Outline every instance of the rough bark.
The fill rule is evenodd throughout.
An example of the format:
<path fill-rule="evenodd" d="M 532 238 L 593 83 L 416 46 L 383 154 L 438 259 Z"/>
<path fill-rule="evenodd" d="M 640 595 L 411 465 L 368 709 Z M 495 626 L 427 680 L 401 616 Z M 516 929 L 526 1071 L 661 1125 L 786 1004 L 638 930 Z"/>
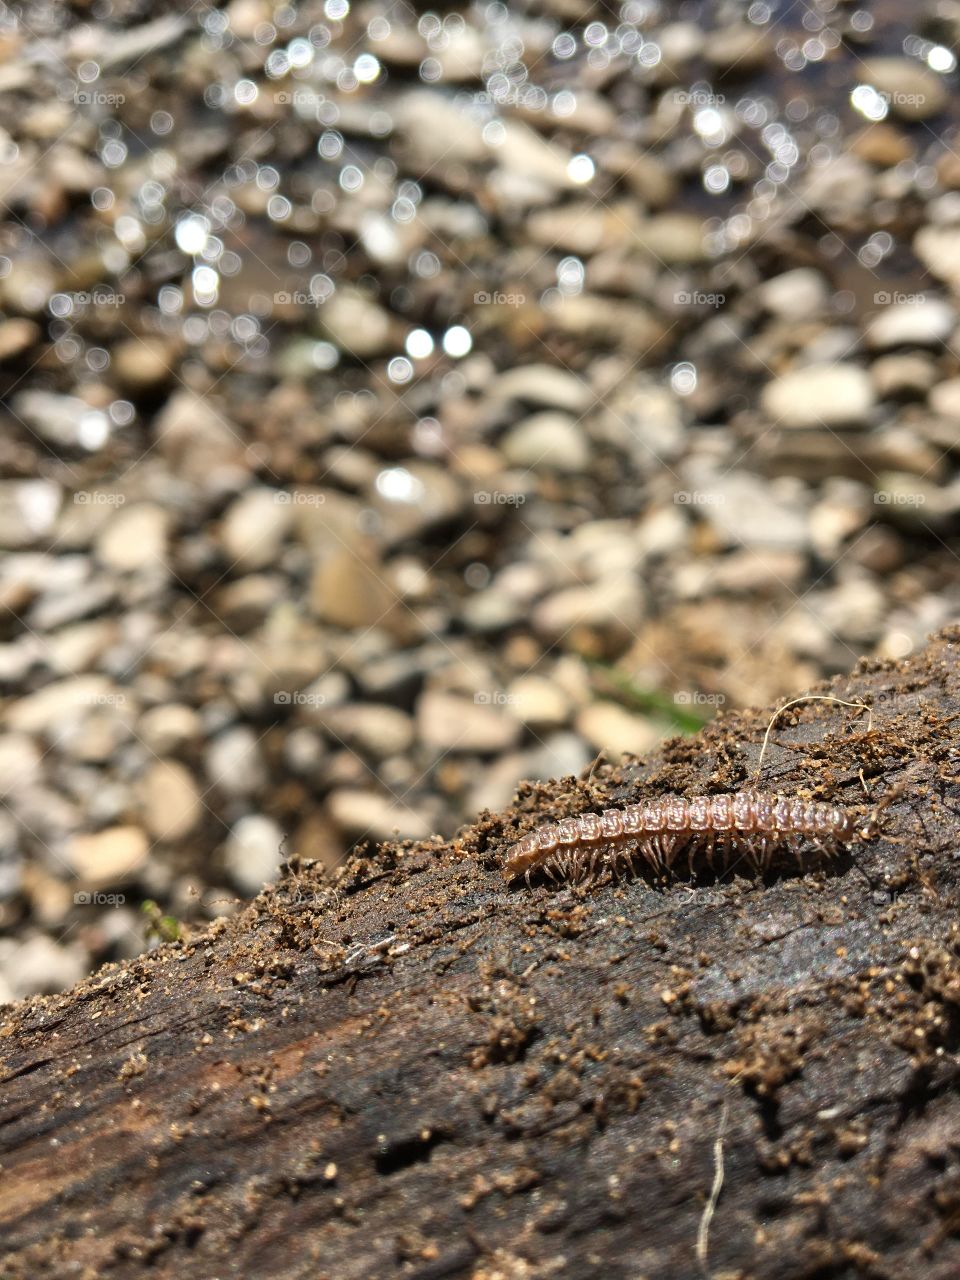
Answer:
<path fill-rule="evenodd" d="M 230 923 L 98 974 L 67 994 L 8 1008 L 0 1045 L 0 1215 L 6 1280 L 30 1277 L 259 1276 L 344 1280 L 375 1277 L 720 1277 L 952 1277 L 960 1273 L 960 864 L 956 829 L 960 631 L 949 631 L 905 664 L 865 664 L 823 690 L 871 704 L 874 717 L 831 703 L 807 703 L 778 719 L 762 769 L 765 787 L 856 804 L 883 799 L 883 835 L 821 869 L 783 865 L 765 877 L 642 879 L 585 888 L 505 887 L 497 867 L 511 837 L 550 818 L 656 793 L 735 789 L 751 779 L 770 710 L 721 716 L 696 738 L 671 740 L 651 759 L 523 789 L 510 813 L 484 817 L 454 842 L 404 843 L 351 860 L 333 885 L 304 859 Z M 722 1164 L 722 1188 L 705 1238 L 705 1206 Z"/>

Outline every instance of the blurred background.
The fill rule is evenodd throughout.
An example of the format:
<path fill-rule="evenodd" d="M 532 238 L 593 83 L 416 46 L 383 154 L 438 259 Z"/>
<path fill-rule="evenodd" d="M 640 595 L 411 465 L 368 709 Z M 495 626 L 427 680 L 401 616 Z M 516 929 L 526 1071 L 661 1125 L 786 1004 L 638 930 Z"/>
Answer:
<path fill-rule="evenodd" d="M 145 2 L 44 3 L 0 15 L 0 690 L 0 999 L 65 987 L 96 967 L 234 909 L 294 854 L 334 864 L 361 842 L 452 833 L 483 809 L 507 806 L 520 779 L 564 775 L 695 729 L 718 710 L 794 695 L 867 654 L 899 659 L 958 613 L 960 178 L 956 91 L 960 3 L 722 3 L 556 0 L 418 8 L 384 0 L 180 5 L 157 16 Z"/>

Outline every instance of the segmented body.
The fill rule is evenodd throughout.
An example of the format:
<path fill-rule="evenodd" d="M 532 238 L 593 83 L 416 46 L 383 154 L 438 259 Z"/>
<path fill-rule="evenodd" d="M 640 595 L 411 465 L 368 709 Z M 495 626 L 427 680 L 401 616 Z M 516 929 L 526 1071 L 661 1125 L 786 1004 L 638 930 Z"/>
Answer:
<path fill-rule="evenodd" d="M 702 849 L 710 866 L 719 852 L 723 866 L 745 857 L 755 870 L 765 870 L 779 849 L 799 850 L 810 844 L 829 854 L 857 837 L 857 818 L 849 811 L 827 803 L 778 796 L 760 791 L 741 792 L 688 798 L 671 796 L 565 819 L 536 829 L 509 849 L 502 871 L 508 881 L 540 871 L 556 877 L 578 880 L 594 876 L 604 869 L 633 868 L 640 858 L 657 871 L 671 867 L 680 852 L 687 852 L 691 866 L 695 852 Z"/>

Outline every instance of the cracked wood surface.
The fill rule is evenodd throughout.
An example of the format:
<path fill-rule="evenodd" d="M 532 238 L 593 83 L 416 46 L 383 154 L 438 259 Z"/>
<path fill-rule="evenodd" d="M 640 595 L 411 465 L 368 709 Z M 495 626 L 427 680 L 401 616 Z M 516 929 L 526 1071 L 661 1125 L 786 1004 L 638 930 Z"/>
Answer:
<path fill-rule="evenodd" d="M 102 971 L 63 996 L 34 999 L 3 1010 L 0 1034 L 0 1232 L 3 1280 L 85 1277 L 309 1277 L 313 1280 L 578 1277 L 920 1277 L 941 1280 L 960 1274 L 960 861 L 957 837 L 960 630 L 952 630 L 904 664 L 865 664 L 820 690 L 871 704 L 874 723 L 850 708 L 811 702 L 778 719 L 764 763 L 763 787 L 852 805 L 885 799 L 881 837 L 822 868 L 785 864 L 762 880 L 736 874 L 557 888 L 504 886 L 499 859 L 517 835 L 553 818 L 667 793 L 734 790 L 751 782 L 770 709 L 721 716 L 693 739 L 672 739 L 647 759 L 597 771 L 591 779 L 526 784 L 508 813 L 484 816 L 455 841 L 406 842 L 353 858 L 331 884 L 301 849 L 280 884 L 207 933 Z M 715 1172 L 720 1132 L 724 1175 L 702 1266 L 695 1245 Z"/>

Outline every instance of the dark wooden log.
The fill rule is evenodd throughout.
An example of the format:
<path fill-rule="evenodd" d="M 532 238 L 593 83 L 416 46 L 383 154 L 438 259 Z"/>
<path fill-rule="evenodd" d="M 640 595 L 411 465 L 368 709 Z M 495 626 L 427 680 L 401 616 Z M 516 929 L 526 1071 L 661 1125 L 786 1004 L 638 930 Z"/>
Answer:
<path fill-rule="evenodd" d="M 498 860 L 515 832 L 551 818 L 656 793 L 736 789 L 751 780 L 770 710 L 721 716 L 694 739 L 672 740 L 647 761 L 524 788 L 510 813 L 484 817 L 455 842 L 406 842 L 351 860 L 333 885 L 303 858 L 237 917 L 192 940 L 104 970 L 69 993 L 7 1008 L 0 1043 L 0 1224 L 3 1280 L 123 1277 L 497 1278 L 856 1277 L 943 1280 L 960 1275 L 960 860 L 957 836 L 960 631 L 947 631 L 905 664 L 864 664 L 824 689 L 872 705 L 873 717 L 833 703 L 807 703 L 778 719 L 762 769 L 765 787 L 855 803 L 885 799 L 882 836 L 817 871 L 784 865 L 762 879 L 734 875 L 558 888 L 503 885 Z"/>

